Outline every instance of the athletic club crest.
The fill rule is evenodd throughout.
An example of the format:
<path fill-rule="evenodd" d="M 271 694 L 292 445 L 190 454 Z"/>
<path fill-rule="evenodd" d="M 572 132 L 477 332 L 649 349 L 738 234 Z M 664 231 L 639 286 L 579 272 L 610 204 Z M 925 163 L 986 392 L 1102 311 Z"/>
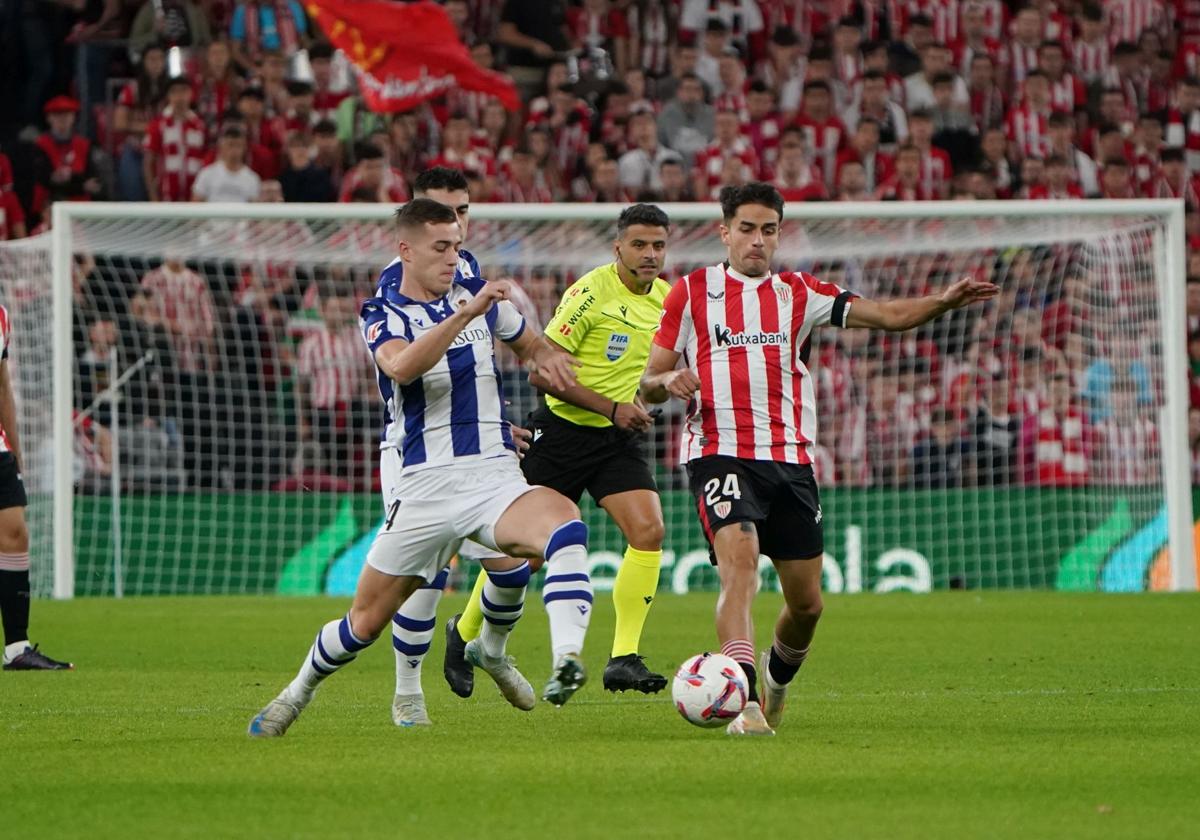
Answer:
<path fill-rule="evenodd" d="M 728 516 L 731 511 L 731 502 L 727 501 L 722 501 L 716 503 L 713 507 L 714 512 L 718 518 L 723 519 Z"/>
<path fill-rule="evenodd" d="M 611 333 L 606 348 L 606 357 L 610 362 L 615 362 L 625 353 L 629 346 L 630 336 L 626 334 L 616 333 Z"/>
<path fill-rule="evenodd" d="M 774 284 L 774 290 L 780 303 L 788 303 L 791 298 L 791 287 L 785 284 Z"/>

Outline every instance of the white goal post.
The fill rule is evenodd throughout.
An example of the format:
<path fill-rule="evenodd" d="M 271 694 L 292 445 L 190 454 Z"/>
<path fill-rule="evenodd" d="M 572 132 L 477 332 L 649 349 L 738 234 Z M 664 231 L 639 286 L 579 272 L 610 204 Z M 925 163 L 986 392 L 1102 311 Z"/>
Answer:
<path fill-rule="evenodd" d="M 1112 501 L 1129 500 L 1151 512 L 1138 521 L 1148 529 L 1158 528 L 1170 553 L 1169 588 L 1196 590 L 1188 429 L 1184 207 L 1178 200 L 788 204 L 776 263 L 790 268 L 835 269 L 852 290 L 858 278 L 873 290 L 905 289 L 903 269 L 919 264 L 934 279 L 952 269 L 984 264 L 998 276 L 1017 278 L 1030 260 L 1039 261 L 1016 305 L 1031 316 L 1002 311 L 949 351 L 931 364 L 901 349 L 894 358 L 882 352 L 869 369 L 902 383 L 900 403 L 883 394 L 881 406 L 908 405 L 903 397 L 933 383 L 950 382 L 952 360 L 964 381 L 973 381 L 984 353 L 998 382 L 1016 368 L 994 360 L 1007 353 L 1012 331 L 1025 329 L 1069 277 L 1112 276 L 1112 284 L 1134 290 L 1139 322 L 1156 341 L 1140 349 L 1146 383 L 1109 371 L 1109 395 L 1126 388 L 1156 428 L 1158 455 L 1143 453 L 1142 478 L 1119 479 L 1119 455 L 1091 469 L 1098 490 L 1046 502 L 1016 501 L 1013 517 L 1046 508 L 1028 530 L 1049 536 L 1055 509 L 1082 515 L 1079 505 L 1097 505 L 1078 532 L 1055 538 L 1065 546 L 1099 527 Z M 331 244 L 330 231 L 387 224 L 395 208 L 376 204 L 154 204 L 58 202 L 53 207 L 48 252 L 52 283 L 49 301 L 52 491 L 53 597 L 70 599 L 78 593 L 76 559 L 76 413 L 73 262 L 80 251 L 198 258 L 214 248 L 246 246 L 246 259 L 335 262 L 347 255 L 380 266 L 389 256 L 384 248 L 366 251 L 352 243 Z M 510 273 L 536 266 L 563 266 L 559 277 L 573 277 L 611 258 L 612 225 L 622 205 L 473 205 L 469 247 L 485 267 L 503 264 Z M 993 480 L 984 469 L 950 483 L 920 483 L 908 466 L 894 479 L 865 476 L 858 485 L 885 494 L 891 507 L 916 498 L 904 518 L 946 518 L 946 572 L 933 571 L 934 586 L 962 586 L 959 564 L 978 565 L 981 585 L 1052 586 L 1054 571 L 1013 573 L 998 559 L 955 556 L 972 550 L 969 534 L 1015 526 L 989 510 L 1024 491 Z M 839 558 L 827 572 L 832 588 L 854 592 L 868 574 L 881 579 L 878 591 L 894 588 L 880 577 L 915 551 L 908 544 L 881 552 L 878 561 L 864 559 L 858 539 L 876 509 L 865 502 L 858 519 L 837 524 Z M 710 265 L 724 256 L 713 223 L 720 218 L 716 204 L 663 205 L 675 227 L 669 247 L 668 267 Z M 1103 322 L 1085 345 L 1068 340 L 1065 353 L 1074 376 L 1091 376 L 1109 337 L 1125 335 L 1118 293 L 1088 310 Z M 864 452 L 887 445 L 907 460 L 914 440 L 929 436 L 927 416 L 911 438 L 862 444 Z M 856 482 L 834 454 L 830 485 L 846 485 L 846 506 L 856 504 Z M 852 416 L 823 416 L 819 436 L 848 433 Z M 317 233 L 301 242 L 279 235 L 280 223 L 298 223 Z M 971 406 L 956 403 L 952 412 L 933 409 L 935 417 L 968 425 Z M 1016 432 L 1038 447 L 1039 423 L 1035 415 Z M 1034 483 L 1041 467 L 1027 451 L 1023 476 Z M 1060 363 L 1041 357 L 1034 380 Z M 667 512 L 684 529 L 692 509 Z M 865 418 L 873 415 L 872 393 L 858 406 Z M 855 358 L 873 358 L 871 348 L 846 351 Z M 955 461 L 976 461 L 955 443 Z M 249 232 L 240 238 L 221 232 L 236 225 Z M 1012 551 L 1037 552 L 1039 543 L 1028 542 Z M 953 494 L 970 483 L 969 503 Z M 813 353 L 813 376 L 822 376 L 818 353 Z M 1104 574 L 1101 558 L 1088 575 Z M 1115 541 L 1102 549 L 1110 555 L 1120 549 Z M 226 591 L 260 591 L 242 584 Z"/>

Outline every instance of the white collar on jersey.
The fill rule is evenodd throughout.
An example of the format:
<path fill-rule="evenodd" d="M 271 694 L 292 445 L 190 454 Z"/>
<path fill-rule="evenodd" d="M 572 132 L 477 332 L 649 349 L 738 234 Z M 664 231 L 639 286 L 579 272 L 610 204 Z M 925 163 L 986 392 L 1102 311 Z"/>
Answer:
<path fill-rule="evenodd" d="M 747 284 L 758 284 L 764 281 L 769 280 L 775 276 L 773 272 L 770 272 L 766 275 L 758 277 L 751 277 L 733 269 L 727 261 L 723 265 L 727 274 L 733 278 Z"/>

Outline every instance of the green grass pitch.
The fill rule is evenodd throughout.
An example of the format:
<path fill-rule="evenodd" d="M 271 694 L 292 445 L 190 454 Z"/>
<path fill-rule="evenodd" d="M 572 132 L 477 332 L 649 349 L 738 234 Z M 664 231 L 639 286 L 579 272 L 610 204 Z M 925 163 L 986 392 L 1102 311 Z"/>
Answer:
<path fill-rule="evenodd" d="M 0 836 L 12 838 L 334 837 L 557 838 L 677 837 L 884 838 L 1193 838 L 1200 822 L 1200 600 L 1195 596 L 1123 596 L 956 592 L 927 595 L 829 597 L 813 655 L 795 683 L 784 724 L 774 740 L 735 740 L 682 722 L 666 698 L 611 697 L 598 686 L 612 627 L 611 600 L 599 594 L 587 652 L 593 681 L 562 710 L 541 704 L 530 714 L 509 708 L 483 673 L 470 702 L 452 696 L 442 681 L 440 628 L 425 671 L 431 730 L 397 730 L 389 720 L 394 655 L 386 639 L 326 683 L 316 700 L 282 741 L 253 741 L 244 735 L 249 718 L 288 681 L 320 623 L 344 611 L 344 600 L 222 597 L 34 604 L 34 636 L 51 655 L 75 660 L 76 673 L 0 673 L 0 759 L 8 783 L 0 807 Z M 643 649 L 653 665 L 670 670 L 688 655 L 713 647 L 713 595 L 664 596 L 654 605 Z M 538 688 L 549 671 L 544 612 L 534 603 L 509 646 Z M 757 603 L 758 640 L 766 640 L 780 596 L 765 593 Z M 442 618 L 462 602 L 459 595 L 443 602 Z"/>

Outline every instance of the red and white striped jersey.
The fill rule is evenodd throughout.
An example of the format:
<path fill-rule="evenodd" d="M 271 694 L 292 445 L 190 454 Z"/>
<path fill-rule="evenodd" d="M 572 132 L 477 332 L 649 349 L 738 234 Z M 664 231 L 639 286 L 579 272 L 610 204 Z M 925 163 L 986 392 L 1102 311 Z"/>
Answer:
<path fill-rule="evenodd" d="M 1165 8 L 1160 0 L 1108 0 L 1104 5 L 1108 22 L 1108 33 L 1110 42 L 1114 45 L 1123 41 L 1136 43 L 1143 30 L 1150 29 L 1165 35 L 1167 20 Z"/>
<path fill-rule="evenodd" d="M 1200 42 L 1200 0 L 1173 0 L 1171 11 L 1171 21 L 1182 45 L 1188 45 Z"/>
<path fill-rule="evenodd" d="M 173 114 L 167 109 L 149 122 L 146 135 L 146 149 L 157 156 L 158 201 L 189 201 L 194 180 L 204 164 L 207 144 L 207 129 L 200 117 L 191 110 L 181 116 Z"/>
<path fill-rule="evenodd" d="M 1185 115 L 1177 109 L 1172 108 L 1169 112 L 1164 137 L 1165 145 L 1184 149 L 1187 167 L 1190 171 L 1200 173 L 1200 110 Z"/>
<path fill-rule="evenodd" d="M 0 305 L 0 361 L 7 361 L 10 355 L 9 351 L 11 339 L 11 324 L 6 307 Z M 0 452 L 10 452 L 11 448 L 6 431 L 1 425 L 0 427 Z M 10 371 L 9 382 L 13 379 Z"/>
<path fill-rule="evenodd" d="M 208 370 L 208 360 L 205 356 L 209 341 L 214 334 L 215 320 L 211 291 L 205 279 L 195 272 L 185 267 L 177 272 L 165 264 L 145 274 L 141 281 L 141 288 L 149 293 L 160 317 L 169 325 L 175 354 L 180 369 L 189 372 Z"/>
<path fill-rule="evenodd" d="M 702 383 L 698 395 L 691 400 L 679 456 L 682 464 L 704 456 L 724 455 L 746 459 L 808 464 L 817 424 L 812 378 L 806 366 L 812 329 L 827 324 L 843 327 L 855 295 L 804 273 L 787 272 L 753 279 L 722 265 L 699 269 L 676 283 L 666 298 L 656 345 L 680 353 Z"/>
<path fill-rule="evenodd" d="M 1079 486 L 1087 483 L 1089 476 L 1089 428 L 1084 414 L 1072 405 L 1063 417 L 1059 417 L 1051 408 L 1046 407 L 1026 419 L 1022 429 L 1020 458 L 1025 483 L 1046 486 Z"/>
<path fill-rule="evenodd" d="M 1070 73 L 1064 73 L 1060 79 L 1050 82 L 1050 105 L 1052 110 L 1073 114 L 1078 110 L 1087 109 L 1087 91 L 1082 79 Z"/>
<path fill-rule="evenodd" d="M 970 98 L 970 113 L 980 134 L 989 129 L 1002 127 L 1005 123 L 1006 105 L 1004 95 L 999 86 L 994 85 L 989 88 L 981 90 L 973 89 L 969 90 Z"/>
<path fill-rule="evenodd" d="M 1161 172 L 1161 165 L 1158 153 L 1139 147 L 1132 161 L 1131 178 L 1138 196 L 1149 197 L 1155 187 Z"/>
<path fill-rule="evenodd" d="M 1200 208 L 1200 178 L 1186 174 L 1181 184 L 1172 184 L 1166 174 L 1160 171 L 1147 195 L 1147 198 L 1183 199 L 1186 206 Z"/>
<path fill-rule="evenodd" d="M 750 141 L 744 136 L 739 136 L 732 148 L 725 149 L 716 141 L 696 154 L 693 165 L 694 177 L 703 178 L 705 189 L 702 195 L 698 194 L 697 199 L 702 200 L 715 197 L 723 183 L 723 172 L 728 158 L 736 158 L 741 161 L 744 179 L 748 182 L 760 176 L 760 161 Z"/>
<path fill-rule="evenodd" d="M 669 69 L 670 37 L 669 14 L 664 4 L 647 4 L 630 4 L 626 12 L 629 28 L 636 37 L 640 50 L 640 55 L 635 58 L 635 66 L 641 66 L 648 76 L 659 77 Z"/>
<path fill-rule="evenodd" d="M 403 174 L 393 167 L 388 167 L 383 170 L 383 174 L 376 192 L 376 202 L 398 204 L 409 200 L 409 193 Z M 346 173 L 342 181 L 338 200 L 343 203 L 353 201 L 354 194 L 362 185 L 362 176 L 361 163 Z"/>
<path fill-rule="evenodd" d="M 815 120 L 802 113 L 797 118 L 795 122 L 804 132 L 813 161 L 822 171 L 828 188 L 833 186 L 832 180 L 836 167 L 837 152 L 844 147 L 846 142 L 846 129 L 839 117 L 831 116 L 822 121 Z"/>
<path fill-rule="evenodd" d="M 1048 113 L 1033 112 L 1026 104 L 1009 111 L 1006 129 L 1008 137 L 1020 151 L 1022 156 L 1044 158 L 1050 153 L 1050 138 L 1048 132 Z"/>
<path fill-rule="evenodd" d="M 918 180 L 915 186 L 910 187 L 901 182 L 897 173 L 893 173 L 890 177 L 883 182 L 875 192 L 875 199 L 883 201 L 923 201 L 934 200 L 939 197 L 928 190 L 922 181 Z"/>
<path fill-rule="evenodd" d="M 916 14 L 923 14 L 931 19 L 934 41 L 950 45 L 959 39 L 959 28 L 961 13 L 958 0 L 909 0 L 904 5 L 904 30 L 907 30 L 907 21 Z M 893 38 L 898 38 L 897 30 L 893 27 Z"/>
<path fill-rule="evenodd" d="M 1093 430 L 1092 435 L 1096 450 L 1095 467 L 1093 479 L 1112 486 L 1135 486 L 1151 484 L 1159 480 L 1159 461 L 1160 453 L 1159 438 L 1156 425 L 1150 418 L 1138 417 L 1123 422 L 1111 417 L 1098 421 Z"/>
<path fill-rule="evenodd" d="M 924 192 L 936 198 L 945 198 L 948 194 L 950 181 L 953 176 L 953 166 L 948 153 L 937 147 L 932 147 L 922 153 L 921 172 L 921 184 Z"/>
<path fill-rule="evenodd" d="M 308 383 L 310 405 L 317 409 L 331 409 L 365 396 L 369 391 L 372 383 L 370 354 L 362 340 L 357 324 L 351 324 L 338 331 L 332 331 L 323 323 L 302 340 L 298 348 L 296 373 Z"/>
<path fill-rule="evenodd" d="M 1071 54 L 1072 58 L 1072 70 L 1087 84 L 1092 84 L 1104 78 L 1109 71 L 1110 63 L 1110 45 L 1108 41 L 1102 39 L 1095 42 L 1076 41 L 1073 45 Z"/>
<path fill-rule="evenodd" d="M 1028 73 L 1037 67 L 1038 59 L 1038 50 L 1037 45 L 1025 45 L 1015 39 L 1005 44 L 1000 59 L 1006 70 L 1009 79 L 1013 87 L 1019 86 L 1024 80 Z"/>
<path fill-rule="evenodd" d="M 992 39 L 1003 40 L 1008 37 L 1008 25 L 1009 13 L 1007 5 L 1001 0 L 975 0 L 975 5 L 982 7 L 987 36 Z"/>

